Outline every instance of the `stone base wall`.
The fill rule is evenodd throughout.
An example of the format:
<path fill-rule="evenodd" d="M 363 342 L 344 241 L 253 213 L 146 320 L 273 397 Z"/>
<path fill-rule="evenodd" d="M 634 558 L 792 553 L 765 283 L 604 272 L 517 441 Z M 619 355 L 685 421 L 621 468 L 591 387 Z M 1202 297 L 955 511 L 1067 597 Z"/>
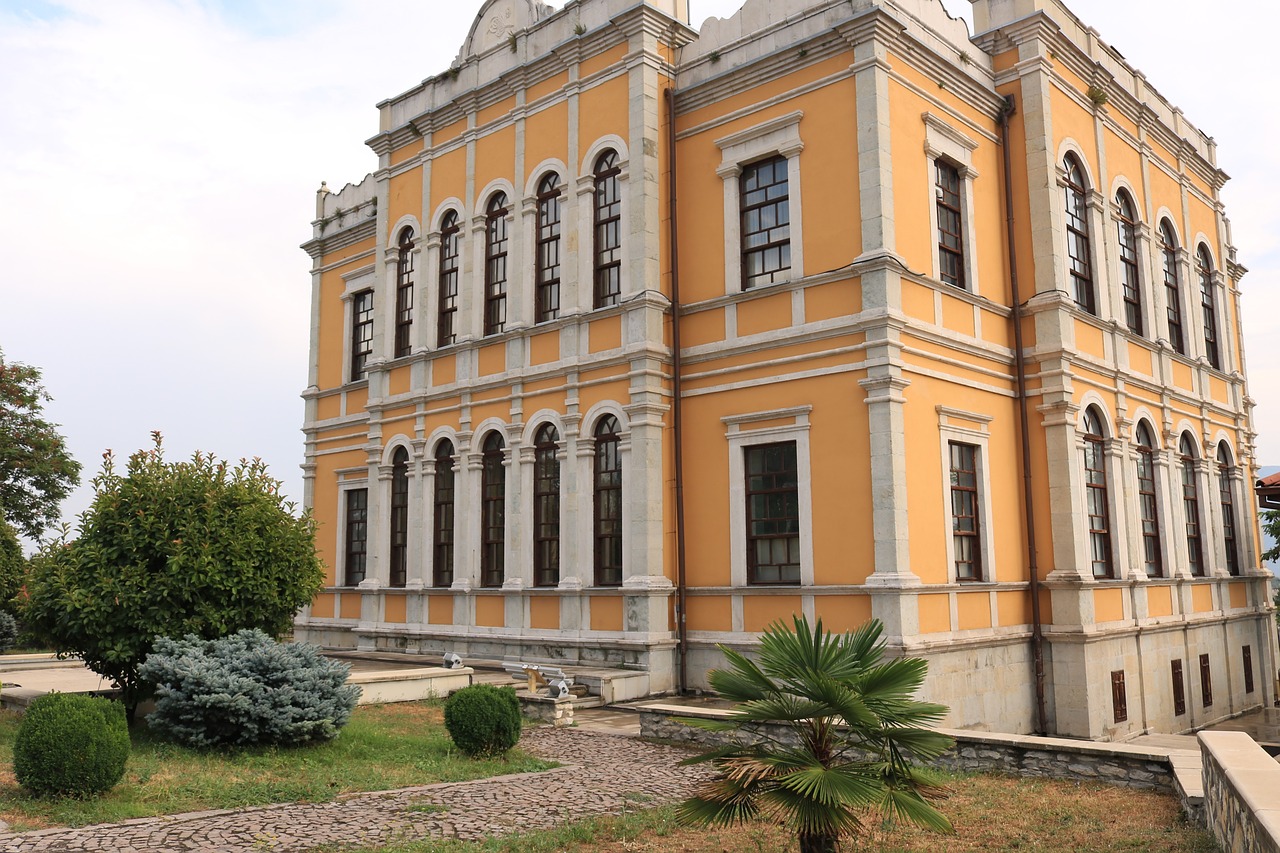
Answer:
<path fill-rule="evenodd" d="M 1280 765 L 1244 732 L 1200 732 L 1204 787 L 1203 820 L 1224 850 L 1254 853 L 1280 853 Z"/>
<path fill-rule="evenodd" d="M 1073 740 L 941 729 L 942 733 L 955 738 L 956 746 L 938 760 L 938 767 L 965 772 L 999 772 L 1021 776 L 1099 782 L 1139 789 L 1173 792 L 1173 770 L 1166 755 L 1122 744 L 1105 744 Z M 763 739 L 761 734 L 741 736 L 709 731 L 681 722 L 678 717 L 699 717 L 709 719 L 724 719 L 728 712 L 708 710 L 646 709 L 641 712 L 641 736 L 706 746 Z M 762 727 L 775 740 L 790 741 L 790 733 L 784 726 Z"/>

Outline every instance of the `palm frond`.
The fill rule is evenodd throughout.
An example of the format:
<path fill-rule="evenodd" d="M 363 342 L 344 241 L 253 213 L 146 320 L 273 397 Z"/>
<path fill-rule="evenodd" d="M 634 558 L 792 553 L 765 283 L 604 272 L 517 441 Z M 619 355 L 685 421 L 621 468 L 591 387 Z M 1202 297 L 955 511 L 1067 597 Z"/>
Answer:
<path fill-rule="evenodd" d="M 820 765 L 813 765 L 779 777 L 775 780 L 779 788 L 791 791 L 805 798 L 825 805 L 858 808 L 876 803 L 882 795 L 884 785 L 877 773 L 866 771 L 856 765 L 845 765 L 837 767 L 824 767 Z"/>
<path fill-rule="evenodd" d="M 886 787 L 883 798 L 879 804 L 881 811 L 891 820 L 903 820 L 939 833 L 954 834 L 954 828 L 948 819 L 930 804 L 916 791 L 909 788 Z"/>

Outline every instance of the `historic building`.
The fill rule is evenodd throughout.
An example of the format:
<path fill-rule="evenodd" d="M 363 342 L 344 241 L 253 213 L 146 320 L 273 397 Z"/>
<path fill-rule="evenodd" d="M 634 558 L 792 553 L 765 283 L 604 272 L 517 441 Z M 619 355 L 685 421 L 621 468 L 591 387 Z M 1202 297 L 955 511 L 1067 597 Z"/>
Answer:
<path fill-rule="evenodd" d="M 929 658 L 928 696 L 951 705 L 951 726 L 1121 739 L 1149 730 L 1181 732 L 1273 700 L 1276 636 L 1250 492 L 1254 438 L 1240 336 L 1239 277 L 1214 143 L 1058 0 L 973 0 L 976 36 L 934 0 L 748 0 L 736 15 L 691 28 L 685 0 L 576 0 L 557 10 L 528 0 L 487 0 L 452 65 L 380 106 L 376 172 L 336 194 L 321 188 L 313 228 L 311 371 L 306 395 L 306 501 L 316 516 L 329 585 L 298 618 L 297 636 L 337 647 L 608 664 L 644 670 L 652 693 L 702 686 L 722 644 L 746 648 L 769 622 L 803 612 L 840 631 L 880 617 L 896 650 Z"/>

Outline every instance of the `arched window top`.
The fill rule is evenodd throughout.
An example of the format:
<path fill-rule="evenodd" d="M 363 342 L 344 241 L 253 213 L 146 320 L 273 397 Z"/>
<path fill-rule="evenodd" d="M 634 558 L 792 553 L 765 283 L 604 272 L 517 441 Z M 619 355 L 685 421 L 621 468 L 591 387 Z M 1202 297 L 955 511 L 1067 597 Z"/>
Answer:
<path fill-rule="evenodd" d="M 1083 420 L 1083 426 L 1087 437 L 1094 439 L 1104 439 L 1106 434 L 1102 425 L 1103 421 L 1096 407 L 1091 406 L 1086 409 Z"/>
<path fill-rule="evenodd" d="M 392 462 L 393 466 L 398 468 L 407 466 L 409 456 L 405 447 L 400 446 L 395 449 L 392 458 Z"/>
<path fill-rule="evenodd" d="M 483 444 L 483 452 L 486 454 L 500 452 L 505 448 L 505 443 L 500 433 L 492 430 L 486 438 Z"/>
<path fill-rule="evenodd" d="M 553 424 L 544 424 L 537 432 L 535 438 L 535 447 L 539 448 L 554 447 L 559 439 L 558 432 Z"/>
<path fill-rule="evenodd" d="M 1206 244 L 1200 243 L 1197 250 L 1197 260 L 1198 266 L 1202 275 L 1208 275 L 1212 274 L 1214 267 L 1212 256 Z"/>
<path fill-rule="evenodd" d="M 447 232 L 459 229 L 459 217 L 457 211 L 451 209 L 445 213 L 441 220 L 440 231 Z"/>
<path fill-rule="evenodd" d="M 619 159 L 617 153 L 612 149 L 608 149 L 600 154 L 596 161 L 594 168 L 594 174 L 599 177 L 615 172 L 619 170 Z"/>
<path fill-rule="evenodd" d="M 1218 445 L 1217 458 L 1218 463 L 1224 467 L 1234 467 L 1234 459 L 1227 441 L 1220 441 Z"/>
<path fill-rule="evenodd" d="M 598 422 L 594 430 L 594 436 L 598 439 L 616 437 L 619 431 L 619 424 L 617 418 L 611 414 L 603 416 Z"/>
<path fill-rule="evenodd" d="M 1179 453 L 1185 459 L 1194 459 L 1198 458 L 1194 442 L 1190 434 L 1184 432 L 1181 436 L 1179 442 Z"/>
<path fill-rule="evenodd" d="M 407 226 L 400 231 L 398 243 L 400 249 L 405 250 L 412 249 L 415 235 L 413 227 Z"/>
<path fill-rule="evenodd" d="M 549 196 L 559 194 L 559 187 L 560 179 L 558 174 L 554 171 L 546 174 L 539 183 L 537 193 L 539 197 Z"/>
<path fill-rule="evenodd" d="M 1122 188 L 1117 191 L 1116 198 L 1116 203 L 1119 217 L 1126 222 L 1130 224 L 1135 224 L 1137 220 L 1136 208 L 1129 192 L 1126 189 Z"/>
<path fill-rule="evenodd" d="M 1083 168 L 1079 160 L 1074 153 L 1066 153 L 1063 164 L 1067 183 L 1075 191 L 1083 194 L 1087 189 L 1088 185 Z"/>
<path fill-rule="evenodd" d="M 1137 445 L 1142 448 L 1150 450 L 1156 449 L 1156 445 L 1152 436 L 1152 433 L 1147 423 L 1143 421 L 1139 423 L 1136 435 Z"/>
<path fill-rule="evenodd" d="M 1176 232 L 1171 221 L 1167 218 L 1161 219 L 1159 230 L 1162 243 L 1164 249 L 1169 251 L 1178 249 L 1178 240 Z"/>
<path fill-rule="evenodd" d="M 437 460 L 444 460 L 451 459 L 454 454 L 454 446 L 451 440 L 447 439 L 440 440 L 435 449 L 434 458 Z"/>
<path fill-rule="evenodd" d="M 487 213 L 490 217 L 507 214 L 507 196 L 503 191 L 497 191 L 491 197 L 486 208 Z"/>

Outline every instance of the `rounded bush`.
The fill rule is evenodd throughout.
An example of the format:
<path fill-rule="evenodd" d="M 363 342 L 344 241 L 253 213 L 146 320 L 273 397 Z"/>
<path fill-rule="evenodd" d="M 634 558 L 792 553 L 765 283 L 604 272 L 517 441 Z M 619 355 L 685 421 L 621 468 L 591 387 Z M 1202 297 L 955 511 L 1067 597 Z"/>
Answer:
<path fill-rule="evenodd" d="M 514 690 L 486 684 L 476 684 L 454 692 L 445 703 L 444 720 L 446 728 L 455 745 L 464 753 L 472 757 L 502 755 L 516 745 L 520 738 L 521 718 L 519 703 Z"/>
<path fill-rule="evenodd" d="M 130 742 L 123 705 L 108 699 L 77 694 L 51 693 L 34 699 L 25 713 L 13 746 L 14 772 L 19 784 L 38 795 L 88 796 L 108 791 L 122 779 L 130 749 Z"/>
<path fill-rule="evenodd" d="M 155 688 L 156 708 L 146 719 L 152 731 L 182 744 L 200 748 L 226 746 L 295 745 L 335 738 L 356 705 L 361 688 L 346 684 L 350 667 L 323 657 L 316 646 L 300 643 L 280 644 L 259 630 L 246 630 L 208 642 L 190 634 L 181 640 L 160 637 L 139 670 L 140 677 Z"/>

